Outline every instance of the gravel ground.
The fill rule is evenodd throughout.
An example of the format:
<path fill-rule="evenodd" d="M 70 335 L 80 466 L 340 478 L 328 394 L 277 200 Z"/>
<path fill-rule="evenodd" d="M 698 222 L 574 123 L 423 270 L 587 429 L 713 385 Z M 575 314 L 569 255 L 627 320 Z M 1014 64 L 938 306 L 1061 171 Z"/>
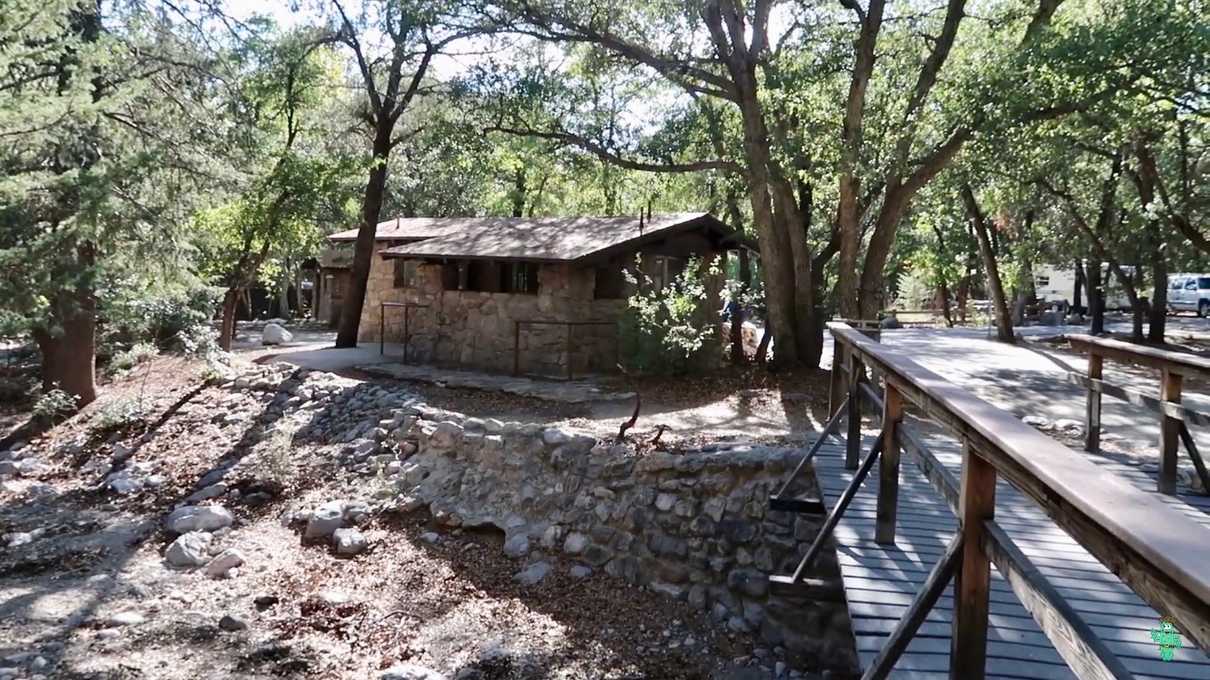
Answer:
<path fill-rule="evenodd" d="M 29 442 L 22 455 L 41 459 L 47 466 L 30 477 L 13 478 L 0 485 L 0 678 L 367 678 L 398 662 L 414 662 L 457 678 L 762 678 L 745 664 L 754 647 L 750 637 L 721 631 L 702 613 L 602 574 L 573 578 L 569 562 L 548 556 L 554 572 L 535 587 L 521 586 L 512 576 L 526 566 L 504 556 L 497 532 L 440 531 L 425 511 L 374 513 L 362 529 L 372 548 L 355 558 L 339 558 L 323 546 L 305 545 L 281 517 L 329 500 L 370 495 L 377 480 L 345 473 L 336 463 L 335 445 L 259 437 L 254 422 L 272 396 L 200 386 L 200 366 L 161 356 L 108 383 L 100 400 L 77 416 Z M 276 485 L 271 502 L 232 506 L 235 525 L 217 532 L 223 547 L 239 549 L 248 559 L 234 578 L 217 579 L 167 566 L 163 554 L 169 540 L 160 527 L 162 517 L 219 461 L 242 460 Z M 95 462 L 126 445 L 132 450 L 125 466 L 146 464 L 156 482 L 129 496 L 98 488 L 104 475 Z M 266 483 L 255 478 L 234 480 L 235 486 Z M 138 417 L 117 417 L 134 409 Z"/>

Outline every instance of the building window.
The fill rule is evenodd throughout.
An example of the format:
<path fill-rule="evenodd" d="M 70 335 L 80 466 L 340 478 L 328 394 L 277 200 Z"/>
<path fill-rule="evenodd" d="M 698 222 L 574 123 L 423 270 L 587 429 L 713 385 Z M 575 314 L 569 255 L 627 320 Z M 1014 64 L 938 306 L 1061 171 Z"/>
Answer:
<path fill-rule="evenodd" d="M 1040 287 L 1042 288 L 1049 287 L 1050 283 L 1049 276 L 1036 276 L 1036 287 Z"/>
<path fill-rule="evenodd" d="M 418 281 L 418 271 L 419 261 L 408 259 L 397 259 L 393 259 L 394 265 L 394 288 L 413 288 L 417 287 Z"/>
<path fill-rule="evenodd" d="M 445 262 L 442 266 L 442 284 L 443 290 L 450 291 L 455 291 L 460 290 L 464 287 L 460 284 L 464 283 L 465 261 L 454 261 L 452 262 Z"/>
<path fill-rule="evenodd" d="M 611 267 L 597 267 L 595 270 L 594 299 L 620 299 L 625 297 L 625 288 L 626 280 L 622 269 L 619 265 Z"/>
<path fill-rule="evenodd" d="M 470 261 L 466 263 L 467 270 L 465 290 L 481 292 L 501 292 L 500 264 L 492 261 Z"/>
<path fill-rule="evenodd" d="M 537 263 L 510 262 L 501 264 L 500 271 L 500 286 L 502 292 L 521 294 L 536 294 L 538 290 L 538 267 Z"/>

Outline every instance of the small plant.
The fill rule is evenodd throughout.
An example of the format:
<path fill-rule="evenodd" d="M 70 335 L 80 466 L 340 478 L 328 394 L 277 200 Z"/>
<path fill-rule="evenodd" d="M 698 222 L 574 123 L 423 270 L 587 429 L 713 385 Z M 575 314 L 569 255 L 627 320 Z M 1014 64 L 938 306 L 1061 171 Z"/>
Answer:
<path fill-rule="evenodd" d="M 158 355 L 158 349 L 154 344 L 147 342 L 141 342 L 136 344 L 129 349 L 115 354 L 111 362 L 111 367 L 116 371 L 122 372 L 127 371 L 139 364 Z"/>
<path fill-rule="evenodd" d="M 34 418 L 41 422 L 52 424 L 60 421 L 75 412 L 77 408 L 78 397 L 55 387 L 42 395 L 35 401 L 32 411 Z"/>
<path fill-rule="evenodd" d="M 700 307 L 707 296 L 699 261 L 691 260 L 683 271 L 661 289 L 655 289 L 649 282 L 628 300 L 628 308 L 621 322 L 620 339 L 624 361 L 633 369 L 642 373 L 658 373 L 679 374 L 687 372 L 705 353 L 714 350 L 717 346 L 712 341 L 718 321 L 717 310 L 705 310 Z M 634 276 L 628 273 L 631 283 L 638 283 Z"/>
<path fill-rule="evenodd" d="M 95 431 L 105 432 L 125 430 L 143 422 L 147 415 L 146 410 L 141 401 L 133 398 L 123 398 L 111 401 L 98 411 L 89 426 Z"/>

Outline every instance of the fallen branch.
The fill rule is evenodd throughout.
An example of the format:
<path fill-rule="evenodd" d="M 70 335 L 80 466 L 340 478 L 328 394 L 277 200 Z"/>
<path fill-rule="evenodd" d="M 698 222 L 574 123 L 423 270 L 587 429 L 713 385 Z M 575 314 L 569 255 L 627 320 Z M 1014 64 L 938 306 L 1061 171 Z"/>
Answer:
<path fill-rule="evenodd" d="M 654 437 L 649 441 L 649 445 L 654 448 L 658 448 L 660 445 L 660 439 L 662 435 L 669 427 L 665 424 L 661 424 L 657 426 L 657 431 Z"/>
<path fill-rule="evenodd" d="M 621 424 L 617 437 L 615 441 L 619 443 L 623 442 L 627 431 L 634 426 L 637 421 L 639 415 L 641 403 L 641 397 L 636 391 L 636 403 L 631 418 L 627 421 Z"/>

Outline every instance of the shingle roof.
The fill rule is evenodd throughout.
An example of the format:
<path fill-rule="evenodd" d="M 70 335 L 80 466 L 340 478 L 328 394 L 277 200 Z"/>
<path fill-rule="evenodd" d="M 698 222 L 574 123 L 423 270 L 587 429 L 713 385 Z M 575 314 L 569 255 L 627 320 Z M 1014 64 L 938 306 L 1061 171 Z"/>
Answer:
<path fill-rule="evenodd" d="M 415 218 L 386 222 L 378 226 L 377 240 L 407 239 L 414 241 L 382 250 L 381 254 L 388 257 L 500 259 L 518 259 L 553 262 L 578 260 L 611 251 L 633 248 L 647 242 L 661 239 L 679 231 L 704 230 L 721 239 L 730 237 L 731 229 L 707 212 L 656 214 L 642 221 L 637 216 L 617 217 L 553 217 L 531 218 L 490 217 L 474 218 Z M 356 236 L 356 231 L 332 235 L 329 239 L 344 240 Z"/>
<path fill-rule="evenodd" d="M 461 223 L 469 218 L 438 218 L 422 217 L 420 218 L 397 218 L 378 223 L 375 237 L 377 241 L 401 240 L 415 240 L 431 238 L 461 228 Z M 339 242 L 355 241 L 359 231 L 357 228 L 329 235 L 327 240 Z"/>

